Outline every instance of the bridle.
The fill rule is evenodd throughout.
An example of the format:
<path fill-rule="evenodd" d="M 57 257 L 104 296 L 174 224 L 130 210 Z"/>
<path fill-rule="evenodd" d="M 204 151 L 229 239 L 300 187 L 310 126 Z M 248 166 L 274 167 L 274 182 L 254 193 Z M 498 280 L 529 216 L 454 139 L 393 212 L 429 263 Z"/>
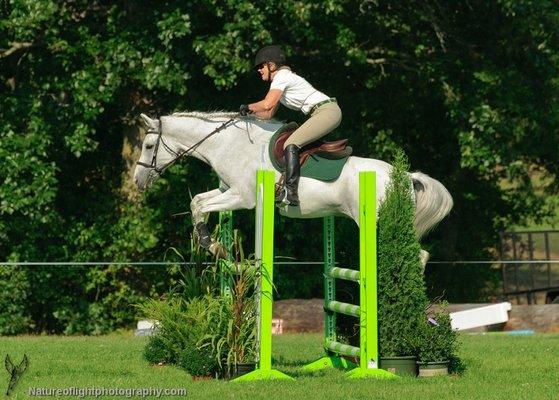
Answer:
<path fill-rule="evenodd" d="M 153 129 L 149 129 L 146 133 L 146 135 L 151 134 L 158 134 L 152 159 L 150 164 L 139 161 L 136 164 L 154 171 L 159 175 L 169 166 L 181 158 L 191 153 L 210 137 L 224 129 L 228 125 L 238 117 L 235 116 L 222 124 L 199 141 L 187 149 L 183 151 L 176 152 L 168 145 L 164 142 L 162 135 L 162 121 L 160 117 L 159 122 L 159 128 L 157 133 Z M 157 156 L 160 142 L 165 150 L 175 156 L 172 160 L 161 167 L 157 167 Z"/>

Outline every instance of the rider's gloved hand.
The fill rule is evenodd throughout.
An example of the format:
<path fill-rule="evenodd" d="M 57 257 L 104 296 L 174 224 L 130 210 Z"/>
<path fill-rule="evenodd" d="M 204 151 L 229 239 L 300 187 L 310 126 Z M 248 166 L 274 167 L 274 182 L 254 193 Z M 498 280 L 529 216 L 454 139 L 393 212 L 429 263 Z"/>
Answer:
<path fill-rule="evenodd" d="M 240 115 L 242 116 L 246 116 L 252 113 L 253 113 L 253 111 L 249 109 L 248 105 L 244 104 L 240 106 L 239 111 Z"/>

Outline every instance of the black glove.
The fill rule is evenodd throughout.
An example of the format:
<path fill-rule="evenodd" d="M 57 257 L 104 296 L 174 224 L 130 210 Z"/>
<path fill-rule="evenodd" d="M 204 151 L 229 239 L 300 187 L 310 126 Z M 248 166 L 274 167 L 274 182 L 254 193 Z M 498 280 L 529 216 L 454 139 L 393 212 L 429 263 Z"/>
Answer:
<path fill-rule="evenodd" d="M 252 113 L 253 113 L 253 111 L 249 109 L 249 106 L 245 104 L 244 104 L 240 106 L 239 111 L 239 112 L 241 116 L 246 116 Z"/>

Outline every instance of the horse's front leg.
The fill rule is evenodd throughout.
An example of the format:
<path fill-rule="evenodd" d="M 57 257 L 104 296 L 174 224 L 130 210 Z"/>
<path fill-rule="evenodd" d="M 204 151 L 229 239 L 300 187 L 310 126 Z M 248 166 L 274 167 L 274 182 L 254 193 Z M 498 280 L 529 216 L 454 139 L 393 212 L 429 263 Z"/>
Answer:
<path fill-rule="evenodd" d="M 205 221 L 206 213 L 202 212 L 201 207 L 202 202 L 217 196 L 223 193 L 225 189 L 218 188 L 213 190 L 195 195 L 192 199 L 190 204 L 195 232 L 199 239 L 200 245 L 207 250 L 212 245 L 211 238 L 207 225 Z"/>
<path fill-rule="evenodd" d="M 193 215 L 195 224 L 200 240 L 200 244 L 211 252 L 215 256 L 224 258 L 227 254 L 227 249 L 219 242 L 211 238 L 209 231 L 204 221 L 204 216 L 210 212 L 221 211 L 230 211 L 250 207 L 235 190 L 229 189 L 223 192 L 220 189 L 218 194 L 213 196 L 207 196 L 198 200 L 196 207 L 196 213 L 193 208 Z"/>

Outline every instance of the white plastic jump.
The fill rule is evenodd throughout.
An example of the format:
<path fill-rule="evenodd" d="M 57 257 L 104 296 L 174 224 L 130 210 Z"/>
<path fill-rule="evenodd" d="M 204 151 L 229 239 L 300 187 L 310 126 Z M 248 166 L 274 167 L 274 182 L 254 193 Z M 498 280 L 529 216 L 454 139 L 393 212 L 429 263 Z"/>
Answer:
<path fill-rule="evenodd" d="M 450 314 L 452 330 L 463 330 L 501 323 L 507 322 L 509 318 L 508 313 L 511 309 L 511 303 L 506 302 L 496 304 L 452 313 Z"/>

